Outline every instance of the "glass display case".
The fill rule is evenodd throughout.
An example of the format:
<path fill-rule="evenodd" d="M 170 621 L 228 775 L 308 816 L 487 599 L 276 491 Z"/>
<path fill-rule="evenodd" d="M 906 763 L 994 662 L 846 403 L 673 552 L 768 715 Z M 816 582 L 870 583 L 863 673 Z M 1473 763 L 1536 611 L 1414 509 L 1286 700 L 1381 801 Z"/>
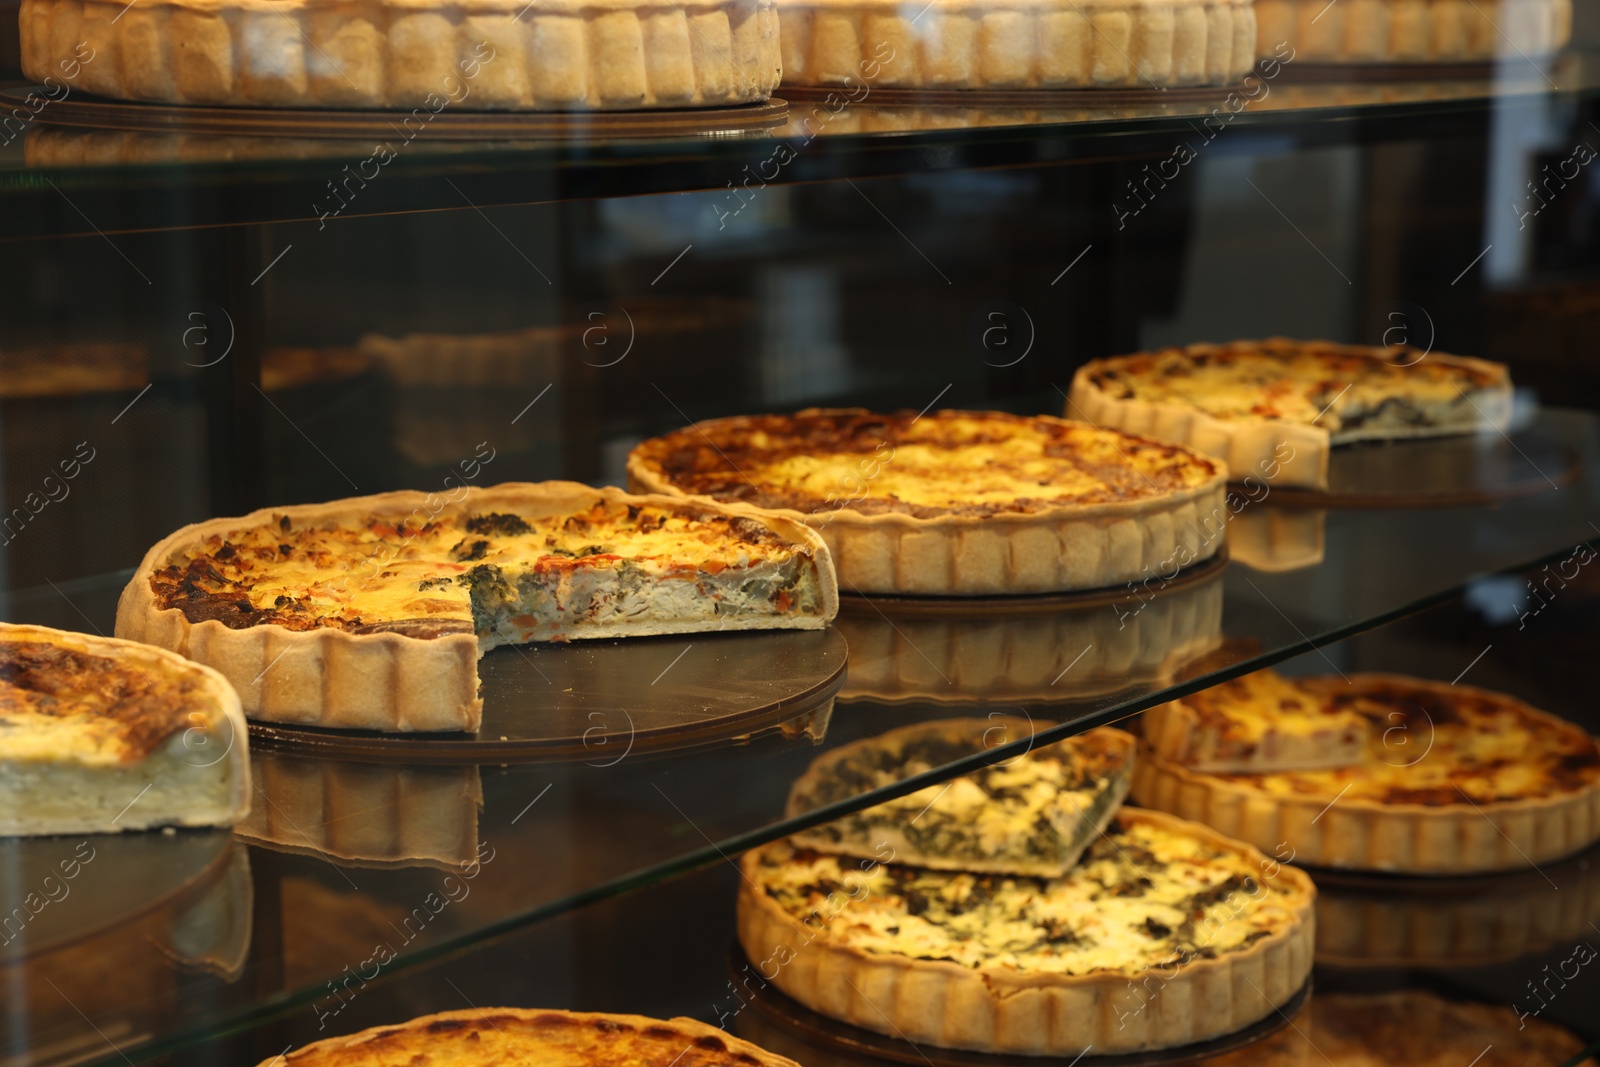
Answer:
<path fill-rule="evenodd" d="M 483 730 L 392 735 L 253 721 L 248 731 L 251 812 L 232 827 L 0 838 L 0 1066 L 265 1063 L 317 1040 L 457 1009 L 502 1006 L 693 1018 L 809 1067 L 1001 1067 L 1047 1057 L 947 1047 L 864 1015 L 809 1006 L 742 941 L 736 919 L 758 849 L 885 810 L 922 815 L 997 767 L 1028 766 L 1104 726 L 1140 732 L 1156 710 L 1270 668 L 1292 679 L 1377 672 L 1506 694 L 1596 735 L 1600 582 L 1591 563 L 1600 536 L 1600 188 L 1587 165 L 1600 143 L 1600 19 L 1580 3 L 1571 47 L 1557 55 L 1431 68 L 1259 65 L 1250 90 L 935 92 L 782 89 L 768 106 L 676 120 L 441 112 L 418 132 L 369 116 L 245 120 L 215 108 L 128 119 L 88 94 L 29 98 L 20 75 L 3 92 L 15 118 L 0 136 L 0 457 L 3 620 L 107 636 L 120 631 L 117 604 L 151 546 L 190 522 L 373 494 L 553 480 L 625 487 L 637 445 L 703 419 L 839 407 L 911 414 L 970 409 L 1070 417 L 1074 373 L 1089 360 L 1171 346 L 1277 336 L 1371 346 L 1405 366 L 1452 352 L 1509 366 L 1515 406 L 1493 432 L 1337 448 L 1320 489 L 1235 480 L 1226 493 L 1226 548 L 1205 562 L 1105 588 L 1005 597 L 842 594 L 838 617 L 819 631 L 692 634 L 498 647 L 481 659 Z M 1237 834 L 1316 888 L 1303 925 L 1309 975 L 1242 1026 L 1176 1047 L 1065 1052 L 1071 1063 L 1579 1064 L 1600 1051 L 1600 854 L 1591 843 L 1468 873 L 1422 869 L 1423 839 L 1396 843 L 1400 870 L 1292 861 L 1340 818 L 1331 805 L 1277 839 Z M 790 795 L 803 777 L 901 730 L 949 721 L 976 738 L 801 804 Z M 1381 730 L 1391 768 L 1457 758 L 1434 743 L 1451 698 Z M 1201 817 L 1193 789 L 1159 789 L 1134 775 L 1134 808 Z M 1119 823 L 1100 826 L 1088 853 L 1110 863 Z M 1586 843 L 1600 823 L 1594 804 L 1567 817 Z M 1475 815 L 1520 852 L 1503 819 Z"/>

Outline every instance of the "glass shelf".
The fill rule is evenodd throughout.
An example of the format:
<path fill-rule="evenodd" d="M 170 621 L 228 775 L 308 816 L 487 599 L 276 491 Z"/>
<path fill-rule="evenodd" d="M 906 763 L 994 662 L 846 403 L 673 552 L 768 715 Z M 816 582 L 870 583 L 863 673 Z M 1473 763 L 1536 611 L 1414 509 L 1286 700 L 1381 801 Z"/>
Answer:
<path fill-rule="evenodd" d="M 1269 497 L 1243 507 L 1231 528 L 1232 557 L 1224 567 L 1111 599 L 1033 605 L 1030 611 L 931 612 L 924 606 L 849 604 L 838 626 L 853 647 L 848 676 L 836 697 L 753 733 L 679 751 L 630 752 L 623 737 L 564 762 L 447 765 L 309 758 L 290 749 L 255 746 L 256 811 L 235 837 L 216 833 L 152 834 L 137 843 L 149 852 L 184 851 L 196 873 L 149 887 L 120 930 L 38 952 L 5 980 L 29 982 L 30 1005 L 0 1010 L 0 1044 L 15 1065 L 141 1060 L 300 1005 L 322 1005 L 353 968 L 390 974 L 686 871 L 718 864 L 742 849 L 956 775 L 1290 656 L 1333 663 L 1329 644 L 1441 602 L 1465 590 L 1502 611 L 1517 604 L 1519 581 L 1482 578 L 1555 560 L 1596 535 L 1600 501 L 1600 416 L 1547 408 L 1523 431 L 1578 462 L 1561 484 L 1511 500 L 1439 508 L 1316 510 L 1279 507 Z M 908 723 L 994 711 L 1030 718 L 1035 733 L 798 819 L 783 817 L 788 786 L 822 751 Z M 9 594 L 8 619 L 109 632 L 124 572 Z M 714 683 L 714 639 L 660 639 L 663 662 L 677 654 L 675 684 Z M 115 953 L 121 978 L 104 989 L 50 988 L 41 980 L 75 974 L 73 953 Z M 92 899 L 89 887 L 135 886 L 109 847 L 81 870 L 80 901 Z M 362 925 L 379 930 L 371 953 L 356 958 L 318 946 Z M 68 838 L 28 842 L 38 867 L 13 862 L 5 870 L 47 870 L 78 844 Z M 1434 672 L 1459 678 L 1481 669 L 1468 651 Z M 83 1045 L 85 1016 L 115 1049 Z M 1396 464 L 1418 455 L 1414 443 L 1387 446 Z M 74 1011 L 38 998 L 71 995 Z M 636 722 L 648 723 L 648 706 L 628 709 Z M 1481 446 L 1494 453 L 1506 447 L 1491 435 Z"/>
<path fill-rule="evenodd" d="M 1489 120 L 1516 123 L 1591 101 L 1600 87 L 1600 61 L 1576 50 L 1540 67 L 1519 59 L 1466 77 L 1314 80 L 1288 63 L 1250 99 L 1228 100 L 1227 90 L 1116 95 L 1114 104 L 1084 104 L 1081 92 L 1052 103 L 1048 94 L 1030 94 L 1020 107 L 988 93 L 978 103 L 925 105 L 913 98 L 864 87 L 843 102 L 797 93 L 785 124 L 764 132 L 714 132 L 647 138 L 579 135 L 562 140 L 480 139 L 434 132 L 414 139 L 337 214 L 342 218 L 730 187 L 754 179 L 758 186 L 965 169 L 1170 156 L 1179 141 L 1210 143 L 1217 138 L 1264 138 L 1306 146 L 1478 133 Z M 0 195 L 13 205 L 0 220 L 0 239 L 275 222 L 320 222 L 317 205 L 347 165 L 372 156 L 374 139 L 319 136 L 186 134 L 60 125 L 47 106 L 22 135 L 0 148 Z"/>

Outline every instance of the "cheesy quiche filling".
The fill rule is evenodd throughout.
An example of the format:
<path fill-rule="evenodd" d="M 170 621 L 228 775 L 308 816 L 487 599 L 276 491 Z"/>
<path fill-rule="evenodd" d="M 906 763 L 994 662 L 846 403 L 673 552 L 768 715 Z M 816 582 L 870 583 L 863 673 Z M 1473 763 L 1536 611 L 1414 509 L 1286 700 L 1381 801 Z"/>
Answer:
<path fill-rule="evenodd" d="M 41 641 L 0 641 L 0 833 L 65 832 L 93 825 L 93 830 L 131 829 L 231 810 L 234 790 L 234 762 L 225 758 L 227 745 L 245 743 L 218 729 L 216 699 L 201 677 Z"/>
<path fill-rule="evenodd" d="M 609 635 L 636 623 L 713 622 L 735 616 L 820 617 L 824 610 L 820 575 L 811 551 L 748 517 L 601 502 L 581 513 L 531 518 L 501 513 L 446 515 L 418 526 L 378 514 L 357 522 L 295 523 L 287 514 L 268 524 L 215 536 L 177 556 L 150 579 L 160 606 L 179 609 L 194 624 L 211 618 L 236 629 L 270 623 L 299 631 L 330 627 L 358 634 L 393 632 L 421 638 L 475 632 L 483 650 L 499 644 Z"/>
<path fill-rule="evenodd" d="M 1131 736 L 1102 728 L 845 816 L 794 836 L 798 844 L 828 852 L 872 858 L 887 844 L 900 862 L 931 868 L 1049 876 L 1064 874 L 1102 832 L 1127 794 L 1134 750 Z M 985 749 L 992 733 L 1014 724 L 972 718 L 905 728 L 870 742 L 850 746 L 818 761 L 790 796 L 790 815 L 888 786 Z M 1016 738 L 999 735 L 997 743 Z"/>
<path fill-rule="evenodd" d="M 1287 771 L 1256 775 L 1219 775 L 1226 780 L 1250 784 L 1272 795 L 1340 796 L 1391 804 L 1445 805 L 1482 804 L 1547 796 L 1586 789 L 1600 779 L 1600 745 L 1581 729 L 1552 717 L 1528 715 L 1520 704 L 1480 690 L 1401 684 L 1390 679 L 1303 679 L 1300 685 L 1331 709 L 1358 714 L 1369 724 L 1360 762 L 1332 769 Z"/>
<path fill-rule="evenodd" d="M 1183 765 L 1207 771 L 1259 771 L 1335 767 L 1359 762 L 1366 747 L 1370 723 L 1366 716 L 1269 669 L 1233 679 L 1146 713 L 1146 736 L 1155 736 L 1160 754 Z M 1193 720 L 1182 751 L 1169 751 L 1159 746 L 1170 720 Z"/>
<path fill-rule="evenodd" d="M 741 418 L 692 426 L 644 443 L 635 453 L 683 492 L 770 508 L 788 508 L 812 513 L 849 508 L 864 514 L 904 513 L 923 518 L 1041 512 L 1069 505 L 1091 505 L 1152 498 L 1203 485 L 1217 475 L 1219 465 L 1178 446 L 1051 417 L 1023 417 L 991 412 L 954 412 L 879 414 L 848 410 Z"/>
<path fill-rule="evenodd" d="M 1118 816 L 1072 871 L 1062 878 L 1044 879 L 929 870 L 889 863 L 868 865 L 778 842 L 760 851 L 752 873 L 758 888 L 801 925 L 868 954 L 945 961 L 973 969 L 1006 969 L 1025 974 L 1085 975 L 1100 972 L 1136 974 L 1155 967 L 1236 952 L 1297 922 L 1295 892 L 1237 852 L 1220 849 L 1202 838 L 1143 819 Z"/>
<path fill-rule="evenodd" d="M 1439 358 L 1427 359 L 1424 353 L 1392 361 L 1387 349 L 1272 341 L 1253 344 L 1175 348 L 1101 361 L 1089 378 L 1110 397 L 1189 406 L 1219 419 L 1256 418 L 1317 425 L 1331 432 L 1333 438 L 1403 436 L 1421 429 L 1470 428 L 1486 424 L 1485 414 L 1474 403 L 1475 393 L 1510 384 L 1503 367 L 1499 373 Z"/>

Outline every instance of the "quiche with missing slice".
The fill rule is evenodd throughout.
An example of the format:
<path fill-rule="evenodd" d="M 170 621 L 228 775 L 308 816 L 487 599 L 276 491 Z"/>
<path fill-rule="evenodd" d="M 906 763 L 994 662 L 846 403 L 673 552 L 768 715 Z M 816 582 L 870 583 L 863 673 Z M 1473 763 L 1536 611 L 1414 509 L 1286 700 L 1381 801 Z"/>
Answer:
<path fill-rule="evenodd" d="M 1360 762 L 1366 750 L 1370 720 L 1359 711 L 1267 669 L 1241 677 L 1146 711 L 1141 730 L 1152 752 L 1160 758 L 1197 771 L 1258 773 L 1346 766 Z"/>
<path fill-rule="evenodd" d="M 745 855 L 738 907 L 738 935 L 744 950 L 780 990 L 814 1011 L 907 1041 L 991 1052 L 1062 1056 L 1117 1053 L 1187 1044 L 1233 1032 L 1275 1011 L 1304 985 L 1312 964 L 1314 888 L 1309 878 L 1207 828 L 1156 813 L 1123 808 L 1077 866 L 1061 879 L 1042 879 L 945 871 L 818 853 L 781 840 Z"/>
<path fill-rule="evenodd" d="M 0 624 L 0 836 L 115 832 L 161 826 L 227 826 L 243 817 L 251 806 L 245 725 L 237 695 L 221 674 L 164 650 L 130 642 L 25 625 Z"/>
<path fill-rule="evenodd" d="M 1511 419 L 1512 387 L 1506 366 L 1484 360 L 1429 352 L 1273 338 L 1220 345 L 1199 344 L 1092 361 L 1076 372 L 1066 413 L 1100 425 L 1175 441 L 1226 461 L 1234 479 L 1250 476 L 1283 485 L 1327 487 L 1330 448 L 1349 442 L 1439 436 L 1505 428 Z"/>
<path fill-rule="evenodd" d="M 607 1067 L 629 1063 L 645 1067 L 797 1067 L 796 1063 L 699 1021 L 686 1018 L 662 1020 L 634 1015 L 514 1008 L 474 1008 L 424 1016 L 396 1025 L 376 1027 L 353 1034 L 317 1041 L 264 1061 L 259 1067 L 381 1067 L 403 1063 L 456 1067 L 491 1064 L 528 1065 L 532 1067 Z"/>
<path fill-rule="evenodd" d="M 793 835 L 795 845 L 848 856 L 880 857 L 890 848 L 898 862 L 932 869 L 1060 877 L 1103 832 L 1128 792 L 1135 742 L 1130 734 L 1102 727 L 1034 750 L 945 783 L 934 785 Z M 1029 737 L 1048 724 L 997 716 L 916 724 L 838 748 L 817 759 L 792 788 L 787 813 L 789 817 L 883 787 L 984 750 Z"/>
<path fill-rule="evenodd" d="M 1569 855 L 1600 838 L 1600 745 L 1579 727 L 1501 693 L 1381 673 L 1299 680 L 1298 687 L 1327 706 L 1356 713 L 1367 721 L 1366 745 L 1358 762 L 1335 768 L 1258 773 L 1203 773 L 1143 752 L 1136 763 L 1132 795 L 1139 803 L 1209 824 L 1228 834 L 1269 849 L 1283 842 L 1295 850 L 1296 862 L 1325 866 L 1424 874 L 1453 874 L 1512 869 Z"/>
<path fill-rule="evenodd" d="M 813 409 L 794 414 L 709 420 L 639 444 L 627 459 L 631 487 L 750 504 L 811 524 L 827 540 L 848 592 L 983 595 L 1079 590 L 1176 574 L 1181 567 L 1213 557 L 1223 543 L 1225 470 L 1222 464 L 1181 446 L 1050 417 L 955 411 L 878 415 L 858 409 Z"/>
<path fill-rule="evenodd" d="M 177 650 L 219 670 L 237 686 L 249 716 L 267 720 L 383 730 L 472 730 L 482 719 L 475 661 L 482 652 L 501 644 L 746 629 L 820 629 L 837 613 L 837 593 L 829 554 L 820 537 L 802 525 L 748 508 L 550 482 L 458 490 L 454 496 L 404 492 L 277 509 L 185 527 L 151 549 L 121 596 L 117 634 Z"/>

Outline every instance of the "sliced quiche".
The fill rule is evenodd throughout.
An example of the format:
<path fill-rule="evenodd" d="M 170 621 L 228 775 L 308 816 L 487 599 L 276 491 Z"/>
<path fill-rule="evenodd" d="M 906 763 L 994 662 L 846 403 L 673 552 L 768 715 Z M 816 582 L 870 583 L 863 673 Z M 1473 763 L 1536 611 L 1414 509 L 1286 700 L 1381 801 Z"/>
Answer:
<path fill-rule="evenodd" d="M 1308 876 L 1210 830 L 1157 812 L 1123 809 L 1066 877 L 1045 879 L 930 870 L 880 858 L 860 861 L 797 847 L 788 839 L 746 854 L 738 906 L 738 935 L 746 953 L 781 991 L 817 1012 L 869 1029 L 946 1047 L 1036 1055 L 1108 1054 L 1187 1044 L 1241 1029 L 1287 1002 L 1304 985 L 1312 964 L 1314 888 Z"/>
<path fill-rule="evenodd" d="M 1366 715 L 1316 688 L 1304 686 L 1269 669 L 1258 671 L 1149 710 L 1143 717 L 1142 732 L 1152 752 L 1161 758 L 1200 772 L 1254 773 L 1338 767 L 1360 763 L 1366 751 L 1371 722 Z"/>
<path fill-rule="evenodd" d="M 117 634 L 178 650 L 221 671 L 237 686 L 249 716 L 269 720 L 383 730 L 472 730 L 482 718 L 475 661 L 482 652 L 501 644 L 730 630 L 823 628 L 837 611 L 837 589 L 826 544 L 805 526 L 749 508 L 626 493 L 563 482 L 468 488 L 451 495 L 404 492 L 277 509 L 186 527 L 153 547 L 121 596 Z"/>
<path fill-rule="evenodd" d="M 1067 414 L 1100 425 L 1144 432 L 1198 449 L 1227 462 L 1231 478 L 1325 488 L 1330 448 L 1347 442 L 1437 436 L 1506 428 L 1512 412 L 1512 384 L 1504 364 L 1434 352 L 1273 338 L 1224 344 L 1198 344 L 1091 361 L 1075 373 Z"/>
<path fill-rule="evenodd" d="M 244 816 L 250 805 L 246 728 L 237 695 L 221 674 L 172 653 L 136 643 L 25 625 L 0 624 L 0 836 L 106 833 L 162 826 L 228 826 Z"/>
<path fill-rule="evenodd" d="M 1026 753 L 953 780 L 925 788 L 796 834 L 796 845 L 848 856 L 882 858 L 888 848 L 900 863 L 932 869 L 1058 877 L 1068 871 L 1103 832 L 1128 792 L 1135 744 L 1132 736 L 1112 728 L 1100 728 Z M 819 758 L 792 788 L 787 811 L 790 817 L 883 787 L 984 750 L 1028 737 L 1043 724 L 999 716 L 990 718 L 955 719 L 908 726 L 836 749 Z"/>
<path fill-rule="evenodd" d="M 1422 874 L 1454 874 L 1517 868 L 1569 855 L 1600 839 L 1600 744 L 1580 727 L 1502 693 L 1382 673 L 1300 679 L 1295 685 L 1326 707 L 1359 715 L 1367 724 L 1360 760 L 1339 767 L 1255 773 L 1205 773 L 1147 752 L 1136 763 L 1132 795 L 1138 803 L 1202 822 L 1266 849 L 1286 842 L 1303 864 Z"/>

